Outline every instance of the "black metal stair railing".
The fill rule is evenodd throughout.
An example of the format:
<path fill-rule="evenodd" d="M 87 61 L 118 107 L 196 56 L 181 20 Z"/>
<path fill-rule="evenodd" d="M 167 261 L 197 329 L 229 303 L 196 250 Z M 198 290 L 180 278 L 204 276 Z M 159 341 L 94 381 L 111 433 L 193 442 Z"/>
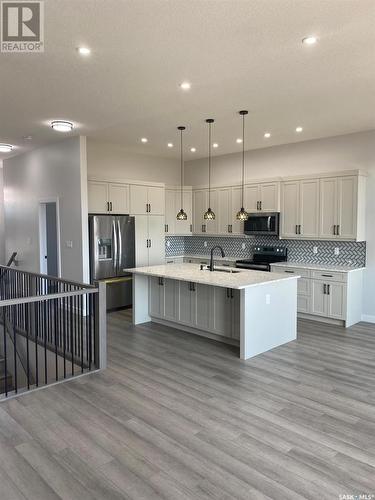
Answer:
<path fill-rule="evenodd" d="M 103 285 L 94 286 L 26 272 L 0 265 L 0 390 L 5 396 L 55 382 L 105 366 L 105 351 L 103 340 L 105 341 L 105 301 L 105 289 Z"/>

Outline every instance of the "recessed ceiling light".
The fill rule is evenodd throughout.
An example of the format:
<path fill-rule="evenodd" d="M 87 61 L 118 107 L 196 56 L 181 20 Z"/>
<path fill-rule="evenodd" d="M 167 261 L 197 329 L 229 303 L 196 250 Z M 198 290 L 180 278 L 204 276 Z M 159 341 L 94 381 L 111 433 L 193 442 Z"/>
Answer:
<path fill-rule="evenodd" d="M 242 143 L 242 139 L 241 138 L 237 138 L 236 141 L 238 144 Z"/>
<path fill-rule="evenodd" d="M 28 141 L 32 140 L 32 136 L 30 135 L 26 136 L 23 136 L 22 139 L 26 141 Z"/>
<path fill-rule="evenodd" d="M 173 148 L 173 143 L 169 143 L 167 144 L 168 148 Z"/>
<path fill-rule="evenodd" d="M 317 43 L 318 39 L 316 36 L 311 35 L 302 39 L 302 43 L 306 45 L 313 45 Z"/>
<path fill-rule="evenodd" d="M 271 137 L 271 133 L 267 132 L 264 134 L 265 139 L 266 138 L 270 138 Z"/>
<path fill-rule="evenodd" d="M 182 82 L 180 85 L 180 88 L 184 90 L 189 90 L 191 88 L 191 84 L 190 83 L 185 81 L 186 82 Z"/>
<path fill-rule="evenodd" d="M 147 143 L 148 141 L 148 139 L 144 137 L 142 138 L 141 139 L 142 144 L 143 143 Z"/>
<path fill-rule="evenodd" d="M 297 126 L 299 127 L 296 127 L 296 131 L 297 133 L 301 133 L 303 130 L 303 128 L 301 126 Z"/>
<path fill-rule="evenodd" d="M 73 123 L 72 123 L 68 121 L 56 120 L 51 122 L 51 126 L 53 130 L 60 132 L 68 132 L 72 131 L 74 127 Z"/>
<path fill-rule="evenodd" d="M 13 147 L 13 146 L 8 144 L 0 143 L 0 152 L 3 153 L 7 153 L 12 151 Z"/>
<path fill-rule="evenodd" d="M 213 143 L 213 148 L 218 148 L 219 144 L 218 146 L 218 143 Z"/>
<path fill-rule="evenodd" d="M 78 47 L 77 49 L 80 55 L 85 56 L 87 56 L 91 54 L 91 49 L 87 47 Z"/>
<path fill-rule="evenodd" d="M 196 153 L 196 149 L 197 148 L 194 147 L 190 148 L 190 151 L 194 153 L 195 151 Z"/>

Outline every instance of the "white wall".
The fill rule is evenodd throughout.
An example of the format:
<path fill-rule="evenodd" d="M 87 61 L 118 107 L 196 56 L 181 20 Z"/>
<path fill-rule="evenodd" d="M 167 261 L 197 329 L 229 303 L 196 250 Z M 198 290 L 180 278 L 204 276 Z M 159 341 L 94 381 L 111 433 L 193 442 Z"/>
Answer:
<path fill-rule="evenodd" d="M 3 165 L 1 160 L 0 163 L 0 264 L 5 264 L 5 243 L 4 222 L 4 210 L 3 187 Z"/>
<path fill-rule="evenodd" d="M 262 149 L 254 150 L 246 152 L 246 180 L 261 178 L 316 173 L 352 169 L 363 169 L 368 171 L 366 213 L 367 267 L 365 275 L 363 307 L 363 319 L 375 322 L 375 187 L 375 130 L 365 132 Z M 241 178 L 241 153 L 237 153 L 213 158 L 212 181 L 216 186 L 239 183 Z M 194 186 L 207 184 L 207 160 L 203 159 L 186 163 L 185 174 L 185 183 Z"/>
<path fill-rule="evenodd" d="M 145 154 L 132 153 L 121 146 L 98 141 L 88 138 L 87 143 L 87 160 L 88 176 L 100 177 L 104 177 L 109 180 L 118 180 L 123 179 L 144 181 L 163 182 L 169 185 L 179 185 L 180 181 L 179 160 L 161 158 Z"/>
<path fill-rule="evenodd" d="M 18 251 L 19 268 L 39 273 L 39 201 L 58 198 L 60 214 L 61 262 L 61 273 L 64 278 L 81 281 L 87 277 L 86 263 L 87 255 L 83 255 L 83 235 L 87 224 L 82 207 L 82 188 L 84 196 L 86 188 L 86 177 L 83 187 L 82 182 L 81 169 L 86 167 L 80 164 L 85 155 L 85 138 L 75 137 L 4 161 L 4 194 L 6 249 L 6 255 L 10 255 L 12 251 Z M 66 241 L 73 241 L 73 248 L 68 248 Z"/>

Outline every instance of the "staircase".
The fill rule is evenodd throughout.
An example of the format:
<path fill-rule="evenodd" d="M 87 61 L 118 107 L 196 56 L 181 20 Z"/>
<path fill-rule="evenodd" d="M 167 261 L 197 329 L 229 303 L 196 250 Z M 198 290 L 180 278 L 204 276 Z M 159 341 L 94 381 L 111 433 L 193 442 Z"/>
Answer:
<path fill-rule="evenodd" d="M 4 358 L 0 358 L 0 394 L 4 394 L 7 387 L 7 392 L 9 392 L 13 390 L 13 384 L 12 377 L 9 373 L 5 373 L 5 360 Z"/>

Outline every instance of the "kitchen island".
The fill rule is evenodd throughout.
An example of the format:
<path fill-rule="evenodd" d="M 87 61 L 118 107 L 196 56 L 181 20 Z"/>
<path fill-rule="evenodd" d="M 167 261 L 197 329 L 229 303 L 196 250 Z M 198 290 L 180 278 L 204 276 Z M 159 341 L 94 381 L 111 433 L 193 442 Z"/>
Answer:
<path fill-rule="evenodd" d="M 297 295 L 297 284 L 298 276 L 286 276 L 282 274 L 239 269 L 217 268 L 213 271 L 203 269 L 197 264 L 170 264 L 154 266 L 126 269 L 133 274 L 133 324 L 139 324 L 152 321 L 239 346 L 241 359 L 247 359 L 296 339 Z"/>

